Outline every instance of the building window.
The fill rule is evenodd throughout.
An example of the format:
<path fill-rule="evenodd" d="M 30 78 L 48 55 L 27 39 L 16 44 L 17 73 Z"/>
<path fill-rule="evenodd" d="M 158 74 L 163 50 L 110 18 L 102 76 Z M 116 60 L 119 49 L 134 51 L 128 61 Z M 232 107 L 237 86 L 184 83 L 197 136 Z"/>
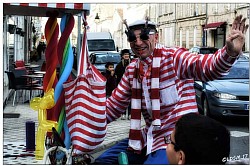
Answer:
<path fill-rule="evenodd" d="M 197 4 L 195 4 L 195 16 L 199 15 L 199 5 Z"/>
<path fill-rule="evenodd" d="M 181 9 L 180 12 L 180 16 L 182 19 L 183 15 L 183 4 L 180 5 Z"/>
<path fill-rule="evenodd" d="M 202 12 L 201 10 L 202 14 L 206 14 L 206 4 L 202 4 Z"/>
<path fill-rule="evenodd" d="M 186 48 L 189 49 L 189 29 L 187 29 L 186 32 Z"/>
<path fill-rule="evenodd" d="M 165 42 L 165 45 L 168 47 L 172 47 L 173 45 L 173 39 L 174 41 L 173 34 L 173 27 L 166 27 L 165 30 L 165 40 L 164 38 Z"/>
<path fill-rule="evenodd" d="M 194 35 L 193 42 L 193 46 L 196 46 L 196 39 L 197 27 L 195 26 L 194 28 L 194 32 L 193 37 Z"/>
<path fill-rule="evenodd" d="M 182 29 L 180 29 L 180 42 L 179 46 L 182 47 Z"/>

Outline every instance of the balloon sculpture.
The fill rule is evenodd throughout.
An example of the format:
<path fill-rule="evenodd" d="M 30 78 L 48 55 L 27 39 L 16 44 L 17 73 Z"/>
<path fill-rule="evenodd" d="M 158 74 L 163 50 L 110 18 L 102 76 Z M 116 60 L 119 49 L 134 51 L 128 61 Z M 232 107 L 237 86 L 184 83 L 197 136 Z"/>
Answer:
<path fill-rule="evenodd" d="M 53 107 L 54 105 L 54 91 L 52 88 L 50 91 L 45 94 L 42 98 L 38 97 L 33 98 L 30 102 L 30 106 L 33 110 L 38 111 L 38 129 L 36 137 L 36 151 L 35 155 L 36 159 L 40 160 L 43 159 L 44 152 L 44 148 L 45 136 L 47 131 L 51 131 L 52 127 L 57 127 L 57 123 L 55 121 L 47 120 L 47 113 L 46 109 L 49 109 Z"/>
<path fill-rule="evenodd" d="M 58 59 L 61 66 L 60 74 L 60 78 L 55 88 L 54 102 L 55 101 L 56 102 L 59 100 L 63 100 L 59 103 L 63 103 L 62 112 L 61 110 L 60 117 L 58 122 L 58 126 L 57 130 L 60 135 L 61 132 L 63 127 L 64 129 L 64 136 L 65 134 L 64 145 L 65 143 L 67 149 L 69 149 L 71 144 L 69 131 L 68 128 L 65 116 L 64 104 L 64 100 L 63 83 L 70 79 L 70 74 L 72 70 L 74 59 L 72 48 L 69 37 L 71 33 L 74 26 L 74 18 L 72 14 L 67 14 L 62 17 L 60 26 L 61 34 L 62 34 L 58 43 Z M 57 158 L 59 159 L 64 156 L 61 155 Z"/>
<path fill-rule="evenodd" d="M 36 150 L 35 155 L 37 160 L 43 159 L 44 153 L 44 148 L 46 133 L 51 131 L 54 126 L 61 135 L 63 128 L 64 130 L 64 142 L 68 150 L 71 144 L 69 130 L 67 124 L 65 112 L 64 103 L 63 83 L 70 79 L 70 74 L 73 66 L 74 58 L 72 48 L 69 37 L 71 33 L 74 26 L 74 18 L 72 14 L 67 14 L 62 17 L 60 28 L 61 28 L 61 37 L 58 43 L 57 41 L 59 32 L 59 28 L 56 17 L 57 13 L 50 13 L 51 15 L 46 24 L 45 29 L 45 35 L 47 42 L 47 46 L 45 54 L 46 62 L 46 73 L 43 81 L 43 85 L 45 94 L 42 98 L 37 97 L 33 98 L 30 102 L 30 106 L 33 110 L 38 111 L 38 128 L 36 138 Z M 60 71 L 60 78 L 57 82 L 57 78 L 56 67 L 59 62 L 61 68 Z M 48 109 L 52 115 L 52 117 L 48 116 Z M 53 120 L 49 120 L 50 117 Z M 54 86 L 55 88 L 55 93 L 54 90 Z"/>
<path fill-rule="evenodd" d="M 57 21 L 57 17 L 58 13 L 48 13 L 51 15 L 48 20 L 45 27 L 45 35 L 47 43 L 47 46 L 45 54 L 46 62 L 46 73 L 43 80 L 44 96 L 41 98 L 33 98 L 30 102 L 30 107 L 35 110 L 38 111 L 38 128 L 36 138 L 36 148 L 35 155 L 36 159 L 40 160 L 43 159 L 44 153 L 44 146 L 46 133 L 49 131 L 51 132 L 52 131 L 52 127 L 57 127 L 57 121 L 53 120 L 46 120 L 48 119 L 47 114 L 47 110 L 48 110 L 54 107 L 54 92 L 53 88 L 56 84 L 57 83 L 56 72 L 56 67 L 58 63 L 57 50 L 57 43 L 59 32 L 59 27 Z"/>

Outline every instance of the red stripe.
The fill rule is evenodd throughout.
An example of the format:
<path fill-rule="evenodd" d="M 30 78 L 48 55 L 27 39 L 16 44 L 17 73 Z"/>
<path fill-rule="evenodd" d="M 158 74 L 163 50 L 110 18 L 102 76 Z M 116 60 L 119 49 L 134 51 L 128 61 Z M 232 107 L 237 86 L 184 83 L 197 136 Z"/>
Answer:
<path fill-rule="evenodd" d="M 159 89 L 151 89 L 151 99 L 159 99 L 160 97 Z M 167 96 L 166 95 L 166 97 L 167 97 Z"/>
<path fill-rule="evenodd" d="M 74 9 L 83 9 L 83 5 L 85 4 L 81 3 L 74 3 Z"/>
<path fill-rule="evenodd" d="M 89 82 L 84 82 L 88 85 L 84 85 L 80 84 L 79 85 L 80 81 L 76 82 L 79 84 L 75 89 L 74 92 L 75 90 L 75 92 L 79 90 L 83 90 L 88 93 L 90 93 L 91 96 L 95 96 L 100 98 L 101 96 L 101 98 L 106 97 L 102 95 L 105 95 L 105 86 L 99 86 L 99 87 L 97 86 L 92 86 L 87 83 Z M 96 94 L 95 90 L 104 91 L 102 92 L 104 93 Z M 98 87 L 98 89 L 96 88 Z"/>
<path fill-rule="evenodd" d="M 98 123 L 103 123 L 107 120 L 105 118 L 103 119 L 98 118 L 92 115 L 82 111 L 83 110 L 76 110 L 76 111 L 69 114 L 69 113 L 66 114 L 67 118 L 66 116 L 67 120 L 74 118 L 72 119 L 76 119 L 80 118 L 80 116 L 86 117 L 86 118 L 97 122 Z M 99 112 L 100 115 L 104 115 L 105 112 L 104 111 L 96 110 L 90 110 L 96 113 L 97 112 Z"/>
<path fill-rule="evenodd" d="M 56 3 L 56 8 L 65 8 L 65 3 Z"/>
<path fill-rule="evenodd" d="M 75 103 L 77 104 L 72 104 L 70 108 L 70 110 L 77 108 L 75 107 L 80 107 L 81 109 L 81 106 L 83 110 L 85 109 L 89 110 L 94 113 L 101 115 L 104 113 L 104 110 L 98 110 L 97 108 L 93 108 L 94 105 L 90 106 L 85 104 L 86 103 L 80 102 Z M 84 115 L 82 112 L 84 111 L 81 110 L 82 111 L 78 110 L 81 112 L 78 112 Z M 101 103 L 101 104 L 105 106 L 105 102 Z M 70 115 L 72 114 L 71 112 Z"/>
<path fill-rule="evenodd" d="M 78 132 L 82 133 L 82 134 L 90 137 L 96 140 L 96 139 L 100 139 L 104 138 L 106 134 L 100 134 L 102 135 L 98 134 L 95 134 L 83 129 L 76 127 L 74 128 L 73 128 L 70 132 L 72 136 L 74 132 Z M 96 144 L 95 142 L 91 142 L 91 144 L 88 144 L 92 146 L 96 145 Z M 76 136 L 75 136 L 71 137 L 74 138 L 74 137 L 81 138 Z M 81 139 L 78 139 L 79 142 Z M 103 130 L 105 130 L 104 128 Z M 84 138 L 83 140 L 85 140 Z"/>
<path fill-rule="evenodd" d="M 152 117 L 153 120 L 161 118 L 160 117 L 160 110 L 153 110 Z"/>
<path fill-rule="evenodd" d="M 38 6 L 41 7 L 47 7 L 47 3 L 38 3 Z"/>
<path fill-rule="evenodd" d="M 141 131 L 140 130 L 136 130 L 130 129 L 129 135 L 129 139 L 134 140 L 140 140 L 141 138 Z"/>
<path fill-rule="evenodd" d="M 20 6 L 29 6 L 29 3 L 20 3 Z"/>
<path fill-rule="evenodd" d="M 140 89 L 136 89 L 132 88 L 132 98 L 137 99 L 141 99 L 142 90 Z"/>
<path fill-rule="evenodd" d="M 130 111 L 134 113 L 132 114 L 131 112 L 131 119 L 136 119 L 140 120 L 141 118 L 141 109 L 133 109 Z"/>
<path fill-rule="evenodd" d="M 70 139 L 72 139 L 72 141 L 76 140 L 91 146 L 96 146 L 101 143 L 104 141 L 102 140 L 103 141 L 92 142 L 89 140 L 87 140 L 81 137 L 77 136 L 74 136 Z M 104 135 L 103 137 L 105 137 Z"/>
<path fill-rule="evenodd" d="M 85 100 L 90 101 L 88 102 L 94 105 L 92 106 L 96 105 L 101 106 L 106 106 L 105 101 L 95 100 L 93 99 L 93 95 L 88 95 L 88 96 L 84 94 L 75 94 L 72 100 L 77 99 L 77 102 L 73 105 L 79 105 L 77 104 L 81 105 L 81 104 L 84 100 L 87 101 Z M 96 95 L 94 96 L 98 98 L 96 99 L 104 98 L 105 96 L 105 94 L 101 94 L 103 95 Z M 85 102 L 84 105 L 86 104 Z"/>

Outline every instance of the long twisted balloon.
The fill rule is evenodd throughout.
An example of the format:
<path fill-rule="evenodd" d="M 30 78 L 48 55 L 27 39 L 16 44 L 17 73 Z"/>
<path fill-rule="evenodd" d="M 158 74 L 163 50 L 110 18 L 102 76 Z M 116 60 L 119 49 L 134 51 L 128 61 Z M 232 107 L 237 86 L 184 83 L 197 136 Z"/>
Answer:
<path fill-rule="evenodd" d="M 45 35 L 47 43 L 47 47 L 45 52 L 46 64 L 46 73 L 44 77 L 43 84 L 44 91 L 46 97 L 46 94 L 51 92 L 51 91 L 55 86 L 57 82 L 56 73 L 56 67 L 58 63 L 57 51 L 57 47 L 59 31 L 59 27 L 57 21 L 57 13 L 52 13 L 45 26 Z M 42 159 L 44 154 L 44 147 L 46 132 L 51 131 L 52 127 L 56 127 L 57 122 L 55 118 L 51 118 L 48 113 L 47 110 L 51 109 L 53 107 L 45 107 L 42 109 L 38 109 L 38 121 L 39 121 L 36 139 L 36 159 Z M 49 111 L 52 115 L 53 115 L 53 111 Z M 52 93 L 53 97 L 54 95 L 53 90 Z M 47 120 L 49 119 L 54 119 L 52 120 Z"/>
<path fill-rule="evenodd" d="M 61 32 L 61 36 L 58 45 L 58 59 L 61 66 L 60 73 L 60 78 L 56 86 L 55 91 L 54 99 L 56 103 L 60 100 L 64 99 L 63 83 L 65 83 L 69 78 L 72 70 L 74 58 L 72 48 L 70 41 L 70 35 L 74 26 L 74 18 L 72 14 L 67 14 L 62 17 L 60 26 Z M 68 132 L 68 127 L 66 121 L 64 107 L 64 102 L 63 104 L 60 110 L 61 110 L 60 117 L 64 117 L 63 119 L 59 118 L 58 126 L 58 130 L 60 134 L 62 127 L 64 128 L 64 133 L 65 137 L 64 142 L 66 146 L 67 149 L 69 149 L 71 144 L 69 130 Z M 59 160 L 62 156 L 57 155 L 57 157 Z"/>
<path fill-rule="evenodd" d="M 45 50 L 46 66 L 46 73 L 44 77 L 43 83 L 43 87 L 45 92 L 49 91 L 51 88 L 55 86 L 57 82 L 56 73 L 56 67 L 58 63 L 57 50 L 58 37 L 59 33 L 59 28 L 56 17 L 50 17 L 47 22 L 45 26 L 45 36 L 47 43 L 46 52 Z"/>

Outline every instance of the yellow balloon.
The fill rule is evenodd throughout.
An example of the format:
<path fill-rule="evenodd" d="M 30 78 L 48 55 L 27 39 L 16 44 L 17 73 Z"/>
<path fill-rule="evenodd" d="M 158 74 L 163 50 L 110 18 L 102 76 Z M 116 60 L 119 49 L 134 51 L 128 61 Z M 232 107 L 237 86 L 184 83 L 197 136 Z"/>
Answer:
<path fill-rule="evenodd" d="M 40 103 L 41 99 L 40 97 L 37 97 L 33 98 L 30 102 L 30 106 L 33 110 L 38 111 L 39 107 L 40 107 Z"/>
<path fill-rule="evenodd" d="M 52 127 L 58 128 L 57 127 L 58 123 L 56 121 L 48 120 L 47 119 L 47 110 L 45 109 L 50 109 L 54 107 L 55 103 L 54 102 L 54 89 L 52 88 L 46 92 L 42 98 L 37 97 L 33 98 L 30 102 L 30 106 L 33 110 L 38 111 L 38 123 L 39 121 L 38 127 L 36 139 L 36 159 L 42 159 L 44 154 L 44 144 L 45 140 L 46 132 L 51 131 L 52 131 Z"/>
<path fill-rule="evenodd" d="M 56 121 L 49 120 L 45 119 L 47 118 L 47 111 L 45 110 L 39 109 L 38 112 L 38 121 L 39 123 L 36 138 L 36 147 L 35 156 L 37 160 L 41 160 L 43 159 L 44 151 L 44 145 L 46 134 L 46 132 L 51 132 L 53 127 L 57 128 L 58 124 Z"/>

